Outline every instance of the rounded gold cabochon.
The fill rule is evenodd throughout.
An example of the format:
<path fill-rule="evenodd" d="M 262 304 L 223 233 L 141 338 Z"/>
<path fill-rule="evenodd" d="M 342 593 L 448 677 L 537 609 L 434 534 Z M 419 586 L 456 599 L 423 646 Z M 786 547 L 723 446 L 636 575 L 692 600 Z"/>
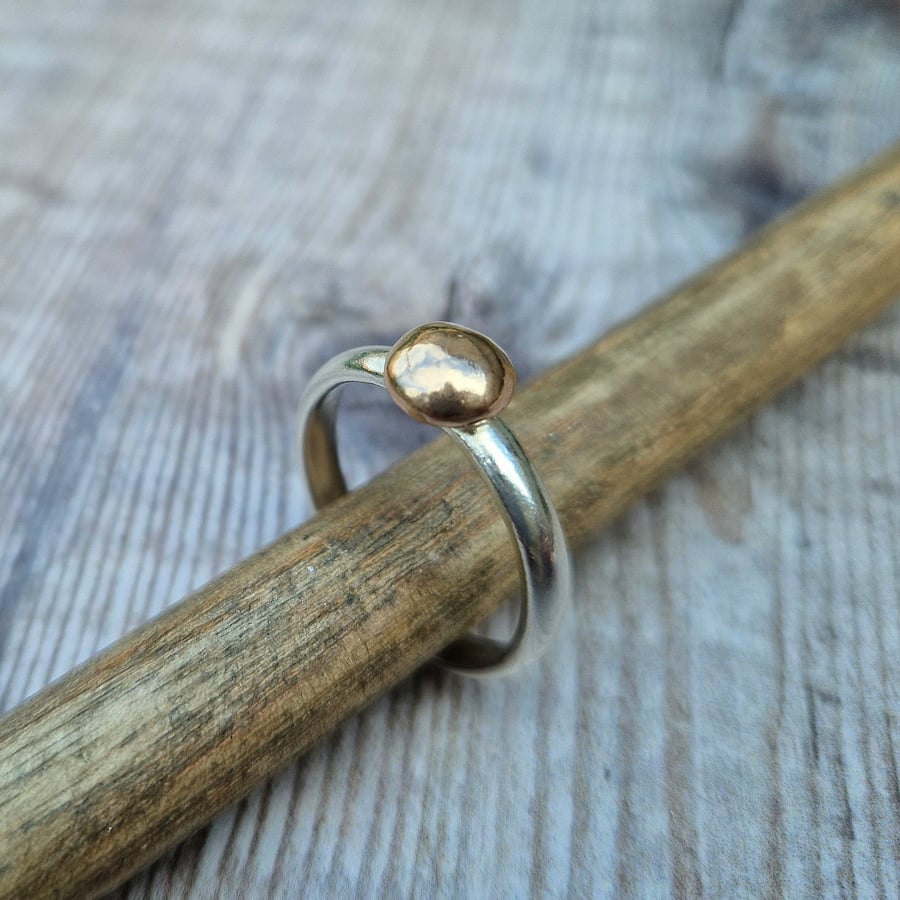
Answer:
<path fill-rule="evenodd" d="M 403 335 L 391 349 L 385 366 L 385 386 L 394 400 L 408 415 L 432 425 L 457 427 L 464 426 L 495 416 L 507 406 L 515 389 L 516 377 L 514 367 L 505 352 L 486 336 L 470 329 L 452 323 L 436 322 L 420 326 Z"/>

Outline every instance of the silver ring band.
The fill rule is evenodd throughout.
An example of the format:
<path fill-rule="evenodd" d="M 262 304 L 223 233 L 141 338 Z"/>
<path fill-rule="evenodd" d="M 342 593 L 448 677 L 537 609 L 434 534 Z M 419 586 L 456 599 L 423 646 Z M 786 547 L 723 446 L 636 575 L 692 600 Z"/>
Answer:
<path fill-rule="evenodd" d="M 440 425 L 466 452 L 491 491 L 516 544 L 523 590 L 518 621 L 512 638 L 506 643 L 471 633 L 455 641 L 438 656 L 438 661 L 450 668 L 469 675 L 506 674 L 537 658 L 545 651 L 568 604 L 570 589 L 570 560 L 562 527 L 544 486 L 512 431 L 495 415 L 463 426 Z M 378 346 L 356 348 L 333 358 L 316 372 L 304 393 L 299 406 L 298 449 L 310 499 L 317 509 L 347 492 L 338 459 L 335 433 L 338 387 L 351 381 L 386 387 L 385 370 L 394 348 Z"/>

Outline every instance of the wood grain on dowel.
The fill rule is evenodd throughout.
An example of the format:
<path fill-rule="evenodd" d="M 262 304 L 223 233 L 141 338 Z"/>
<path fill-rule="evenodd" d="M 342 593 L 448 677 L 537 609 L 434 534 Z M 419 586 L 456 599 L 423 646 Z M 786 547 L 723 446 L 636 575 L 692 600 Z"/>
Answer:
<path fill-rule="evenodd" d="M 456 448 L 440 439 L 220 577 L 0 720 L 0 897 L 86 896 L 114 886 L 204 823 L 499 606 L 517 587 L 513 547 L 484 487 Z M 664 475 L 835 348 L 900 294 L 900 150 L 894 150 L 858 176 L 814 200 L 651 310 L 524 389 L 505 415 L 546 480 L 574 547 L 591 535 Z"/>

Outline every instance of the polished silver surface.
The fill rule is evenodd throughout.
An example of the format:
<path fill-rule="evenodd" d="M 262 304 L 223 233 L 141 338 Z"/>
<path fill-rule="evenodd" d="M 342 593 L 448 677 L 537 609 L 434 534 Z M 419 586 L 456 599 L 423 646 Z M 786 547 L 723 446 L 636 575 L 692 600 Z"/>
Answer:
<path fill-rule="evenodd" d="M 519 617 L 513 636 L 506 642 L 472 634 L 459 638 L 437 657 L 442 664 L 461 673 L 478 676 L 509 673 L 538 658 L 545 651 L 570 600 L 570 560 L 562 527 L 542 482 L 513 433 L 497 416 L 461 427 L 440 425 L 464 450 L 491 491 L 517 547 L 522 589 Z M 385 369 L 391 347 L 361 347 L 336 356 L 320 368 L 312 378 L 299 404 L 298 448 L 311 502 L 318 508 L 347 492 L 338 459 L 335 435 L 338 387 L 350 381 L 385 386 Z"/>

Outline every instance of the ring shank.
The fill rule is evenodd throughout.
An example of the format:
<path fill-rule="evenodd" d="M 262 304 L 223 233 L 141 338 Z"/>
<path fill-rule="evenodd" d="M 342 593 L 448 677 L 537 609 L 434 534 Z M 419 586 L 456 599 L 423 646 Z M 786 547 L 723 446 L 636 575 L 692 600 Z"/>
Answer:
<path fill-rule="evenodd" d="M 383 386 L 383 376 L 387 354 L 384 347 L 362 347 L 330 359 L 315 373 L 301 398 L 298 417 L 298 448 L 310 501 L 317 510 L 348 492 L 339 463 L 336 440 L 337 387 L 352 382 Z"/>
<path fill-rule="evenodd" d="M 541 480 L 512 431 L 497 417 L 463 428 L 444 427 L 444 431 L 462 447 L 491 492 L 517 548 L 521 582 L 523 587 L 519 618 L 511 640 L 504 642 L 472 634 L 457 639 L 437 657 L 443 665 L 468 675 L 506 674 L 536 659 L 545 650 L 567 605 L 570 589 L 570 563 L 561 524 Z M 383 375 L 389 347 L 364 347 L 339 355 L 324 365 L 313 377 L 301 401 L 299 415 L 298 446 L 311 501 L 317 509 L 347 492 L 338 459 L 335 428 L 338 394 L 335 390 L 349 381 L 384 386 Z"/>

